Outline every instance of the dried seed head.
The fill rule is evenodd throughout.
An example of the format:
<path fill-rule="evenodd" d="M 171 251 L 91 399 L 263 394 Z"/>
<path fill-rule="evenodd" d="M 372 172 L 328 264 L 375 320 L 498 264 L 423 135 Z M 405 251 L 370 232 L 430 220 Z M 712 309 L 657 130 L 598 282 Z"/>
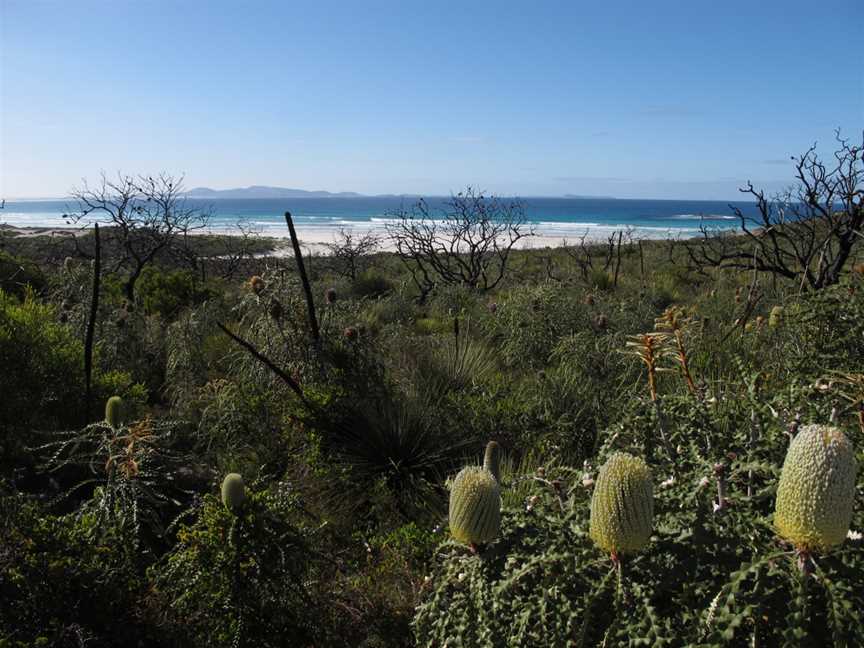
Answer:
<path fill-rule="evenodd" d="M 606 315 L 601 313 L 595 317 L 594 321 L 594 325 L 597 330 L 606 330 L 608 327 L 608 319 Z"/>
<path fill-rule="evenodd" d="M 262 277 L 255 275 L 250 278 L 248 282 L 249 287 L 256 295 L 260 295 L 266 287 L 266 284 Z"/>

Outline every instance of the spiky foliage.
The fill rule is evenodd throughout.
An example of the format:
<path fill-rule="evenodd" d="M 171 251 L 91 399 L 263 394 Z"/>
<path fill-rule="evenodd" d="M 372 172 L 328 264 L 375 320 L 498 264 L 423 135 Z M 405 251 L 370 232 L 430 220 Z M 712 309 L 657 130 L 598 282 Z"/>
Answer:
<path fill-rule="evenodd" d="M 644 460 L 624 453 L 617 453 L 612 455 L 600 469 L 591 503 L 590 536 L 602 550 L 615 556 L 638 553 L 646 546 L 651 536 L 653 521 L 653 490 L 651 473 Z"/>
<path fill-rule="evenodd" d="M 470 466 L 462 469 L 455 478 L 451 488 L 449 510 L 450 532 L 456 540 L 473 545 L 485 544 L 494 540 L 498 533 L 500 525 L 501 493 L 498 480 L 500 463 L 500 449 L 497 443 L 491 442 L 487 445 L 483 467 Z"/>
<path fill-rule="evenodd" d="M 336 510 L 357 513 L 370 506 L 383 504 L 382 499 L 393 508 L 392 514 L 413 520 L 420 516 L 440 516 L 446 509 L 446 491 L 440 486 L 473 440 L 470 436 L 456 437 L 435 417 L 436 407 L 427 400 L 399 393 L 394 386 L 379 386 L 376 393 L 368 393 L 364 396 L 352 395 L 328 403 L 328 420 L 310 420 L 309 427 L 317 430 L 314 442 L 319 451 L 339 473 L 321 487 L 324 497 Z"/>
<path fill-rule="evenodd" d="M 429 345 L 421 348 L 416 361 L 415 380 L 416 388 L 430 398 L 439 398 L 456 390 L 466 390 L 481 384 L 495 368 L 495 358 L 486 341 L 471 337 L 469 320 L 461 324 L 455 319 L 455 334 L 432 338 Z"/>
<path fill-rule="evenodd" d="M 579 483 L 568 489 L 564 484 L 578 476 L 571 468 L 553 468 L 540 479 L 532 480 L 522 504 L 503 510 L 500 538 L 480 553 L 471 553 L 461 544 L 449 540 L 438 549 L 434 569 L 426 584 L 427 593 L 417 610 L 413 623 L 417 645 L 425 647 L 442 646 L 456 636 L 463 647 L 485 647 L 596 646 L 604 642 L 608 645 L 669 645 L 683 636 L 683 630 L 660 616 L 656 606 L 670 593 L 657 586 L 665 570 L 653 558 L 644 564 L 634 562 L 632 570 L 623 576 L 606 559 L 599 559 L 587 532 L 587 492 Z"/>
<path fill-rule="evenodd" d="M 820 425 L 807 425 L 800 430 L 789 446 L 778 487 L 774 522 L 780 535 L 795 545 L 798 550 L 808 552 L 825 550 L 844 541 L 849 530 L 855 493 L 857 466 L 851 441 L 837 428 Z"/>
<path fill-rule="evenodd" d="M 112 396 L 107 401 L 105 407 L 105 421 L 111 428 L 118 429 L 126 422 L 126 405 L 121 396 Z"/>
<path fill-rule="evenodd" d="M 55 440 L 36 449 L 39 453 L 50 453 L 43 466 L 47 473 L 61 477 L 74 474 L 78 480 L 68 487 L 62 483 L 63 490 L 57 500 L 74 499 L 83 495 L 91 497 L 82 503 L 79 514 L 93 514 L 94 532 L 112 525 L 129 531 L 136 540 L 151 541 L 162 534 L 182 507 L 181 498 L 185 498 L 184 485 L 190 483 L 185 479 L 179 479 L 179 469 L 195 465 L 191 458 L 172 448 L 177 425 L 169 421 L 153 421 L 148 417 L 118 431 L 104 423 L 92 424 L 79 431 L 56 433 Z"/>
<path fill-rule="evenodd" d="M 224 506 L 230 511 L 236 515 L 240 512 L 246 500 L 245 484 L 241 475 L 236 473 L 229 473 L 223 480 L 221 488 L 221 499 Z"/>

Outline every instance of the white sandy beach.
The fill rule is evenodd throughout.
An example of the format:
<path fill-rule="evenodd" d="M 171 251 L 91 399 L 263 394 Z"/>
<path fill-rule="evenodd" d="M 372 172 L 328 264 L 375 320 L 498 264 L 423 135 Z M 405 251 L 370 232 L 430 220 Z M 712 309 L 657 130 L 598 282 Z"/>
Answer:
<path fill-rule="evenodd" d="M 612 232 L 611 228 L 594 228 L 577 232 L 570 236 L 563 236 L 559 233 L 546 233 L 542 230 L 538 230 L 532 235 L 519 240 L 515 247 L 519 249 L 536 249 L 553 248 L 578 244 L 584 234 L 586 242 L 605 243 Z M 300 225 L 296 230 L 302 246 L 307 253 L 325 255 L 329 253 L 327 245 L 339 241 L 339 229 L 335 227 L 304 227 Z M 4 224 L 0 228 L 0 233 L 20 237 L 34 237 L 39 236 L 62 237 L 75 236 L 83 231 L 79 228 L 71 227 L 22 227 Z M 276 247 L 270 256 L 284 256 L 293 254 L 287 228 L 269 228 L 260 234 L 264 238 L 270 238 L 276 240 Z M 381 251 L 394 251 L 394 245 L 383 228 L 355 226 L 349 230 L 357 238 L 371 233 L 379 238 Z M 196 231 L 197 235 L 228 235 L 237 234 L 236 230 L 222 228 Z M 646 239 L 670 238 L 656 233 L 635 232 L 632 237 Z"/>

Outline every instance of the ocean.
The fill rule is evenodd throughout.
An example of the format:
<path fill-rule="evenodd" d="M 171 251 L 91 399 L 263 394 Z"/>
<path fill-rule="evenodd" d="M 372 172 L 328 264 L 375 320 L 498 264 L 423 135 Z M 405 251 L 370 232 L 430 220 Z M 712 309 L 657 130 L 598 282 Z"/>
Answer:
<path fill-rule="evenodd" d="M 600 238 L 614 231 L 630 227 L 639 238 L 689 237 L 698 235 L 700 223 L 712 228 L 735 229 L 739 224 L 728 203 L 717 201 L 606 199 L 596 198 L 530 198 L 523 198 L 526 216 L 539 235 L 573 240 L 587 233 L 589 238 Z M 392 220 L 392 213 L 402 206 L 410 206 L 416 198 L 381 197 L 259 199 L 188 199 L 187 205 L 212 210 L 210 229 L 217 233 L 230 233 L 239 220 L 257 229 L 265 236 L 288 236 L 283 213 L 291 210 L 299 235 L 320 238 L 339 227 L 381 230 Z M 0 223 L 18 227 L 62 227 L 66 224 L 61 215 L 76 209 L 75 202 L 55 200 L 7 201 L 0 213 Z M 747 215 L 756 215 L 755 203 L 732 202 Z M 441 206 L 445 198 L 436 197 L 426 200 L 433 208 Z"/>

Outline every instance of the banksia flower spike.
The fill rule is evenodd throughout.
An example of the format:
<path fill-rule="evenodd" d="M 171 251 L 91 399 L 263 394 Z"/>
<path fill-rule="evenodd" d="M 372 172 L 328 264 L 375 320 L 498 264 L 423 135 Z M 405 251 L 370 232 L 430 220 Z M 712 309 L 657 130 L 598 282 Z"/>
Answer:
<path fill-rule="evenodd" d="M 229 473 L 224 479 L 221 488 L 221 498 L 223 503 L 228 510 L 237 515 L 245 502 L 246 498 L 245 487 L 243 479 L 241 475 L 236 473 Z"/>
<path fill-rule="evenodd" d="M 325 291 L 325 303 L 329 305 L 335 303 L 337 300 L 337 293 L 335 289 L 331 287 Z"/>
<path fill-rule="evenodd" d="M 802 427 L 789 446 L 782 470 L 777 492 L 774 523 L 779 535 L 793 544 L 800 553 L 806 554 L 827 549 L 843 542 L 849 530 L 855 494 L 857 467 L 852 444 L 840 429 L 823 425 L 808 425 Z"/>
<path fill-rule="evenodd" d="M 642 550 L 650 540 L 653 522 L 653 488 L 650 470 L 643 460 L 625 453 L 617 453 L 612 455 L 600 469 L 591 502 L 590 521 L 590 535 L 599 548 L 611 554 L 614 561 L 624 554 L 635 554 Z"/>
<path fill-rule="evenodd" d="M 114 429 L 121 427 L 125 423 L 126 417 L 126 411 L 125 404 L 122 398 L 118 396 L 112 396 L 107 400 L 105 408 L 105 420 L 108 425 Z"/>
<path fill-rule="evenodd" d="M 473 549 L 478 545 L 487 543 L 495 539 L 499 532 L 501 500 L 499 480 L 500 458 L 500 447 L 494 441 L 487 444 L 483 467 L 473 466 L 463 468 L 454 479 L 450 494 L 449 511 L 450 530 L 456 540 L 471 545 Z"/>
<path fill-rule="evenodd" d="M 353 327 L 348 327 L 344 329 L 343 336 L 350 342 L 357 340 L 359 334 L 357 328 Z"/>

